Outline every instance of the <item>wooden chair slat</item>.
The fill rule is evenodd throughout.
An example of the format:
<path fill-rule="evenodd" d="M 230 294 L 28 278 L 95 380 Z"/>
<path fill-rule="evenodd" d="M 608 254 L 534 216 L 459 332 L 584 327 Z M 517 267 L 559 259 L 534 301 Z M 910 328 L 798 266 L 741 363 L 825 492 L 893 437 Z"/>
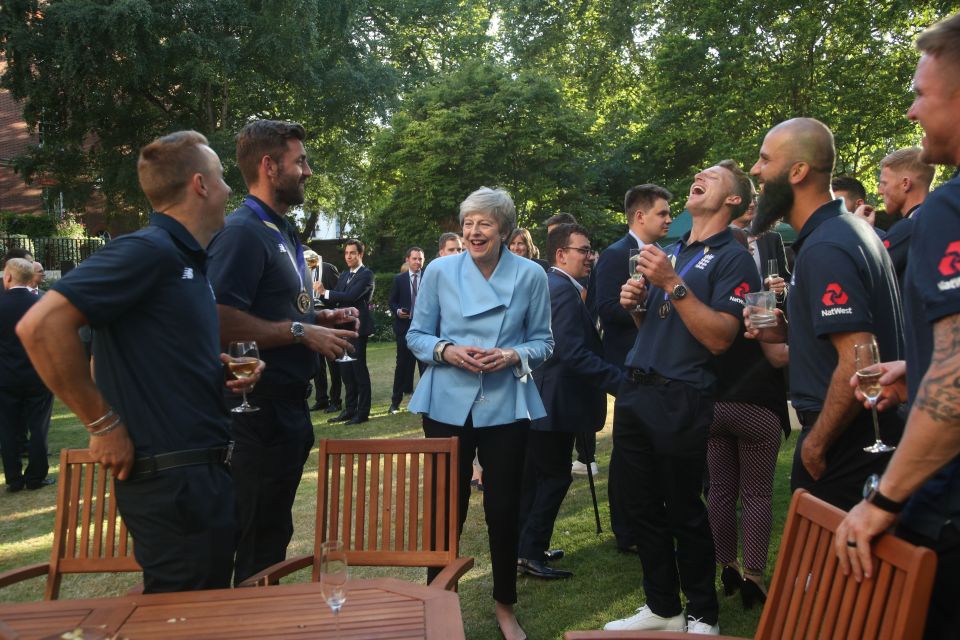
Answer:
<path fill-rule="evenodd" d="M 406 514 L 408 511 L 406 490 L 407 478 L 407 454 L 397 454 L 396 473 L 396 497 L 395 528 L 394 542 L 393 549 L 397 550 L 401 550 L 405 549 L 405 532 Z"/>
<path fill-rule="evenodd" d="M 383 455 L 383 485 L 381 519 L 382 524 L 381 549 L 390 550 L 394 548 L 392 544 L 392 511 L 394 507 L 393 462 L 394 454 L 387 453 Z"/>
<path fill-rule="evenodd" d="M 78 557 L 85 558 L 90 557 L 90 531 L 91 525 L 94 481 L 97 470 L 96 466 L 91 465 L 85 468 L 84 473 L 83 494 L 80 502 L 77 506 L 80 512 L 80 539 L 78 551 Z"/>
<path fill-rule="evenodd" d="M 356 485 L 355 504 L 357 505 L 353 510 L 355 519 L 354 526 L 354 539 L 349 549 L 360 549 L 365 548 L 365 515 L 367 476 L 367 457 L 366 452 L 358 454 L 356 460 L 356 470 L 357 478 Z"/>
<path fill-rule="evenodd" d="M 381 548 L 380 538 L 378 534 L 380 529 L 379 508 L 383 497 L 381 493 L 380 474 L 381 454 L 371 454 L 369 458 L 369 488 L 366 500 L 367 506 L 367 540 L 363 547 Z"/>
<path fill-rule="evenodd" d="M 344 457 L 343 465 L 346 476 L 342 495 L 330 495 L 330 508 L 338 509 L 341 513 L 342 525 L 342 530 L 339 538 L 344 544 L 345 548 L 352 546 L 351 525 L 350 513 L 352 512 L 354 501 L 353 497 L 354 477 L 354 457 L 352 454 Z"/>
<path fill-rule="evenodd" d="M 102 472 L 97 474 L 96 483 L 96 494 L 98 497 L 96 501 L 93 520 L 94 524 L 93 536 L 91 542 L 91 547 L 95 556 L 100 557 L 113 555 L 104 551 L 104 542 L 103 538 L 104 528 L 105 503 L 108 494 L 107 485 L 107 472 Z"/>

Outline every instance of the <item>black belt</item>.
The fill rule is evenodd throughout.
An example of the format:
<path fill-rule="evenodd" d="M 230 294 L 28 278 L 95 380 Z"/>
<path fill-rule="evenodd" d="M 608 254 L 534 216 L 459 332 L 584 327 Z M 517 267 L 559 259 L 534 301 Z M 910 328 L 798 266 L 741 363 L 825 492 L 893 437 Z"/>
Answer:
<path fill-rule="evenodd" d="M 309 383 L 297 383 L 279 384 L 258 382 L 252 391 L 248 392 L 248 396 L 290 401 L 303 401 L 309 398 L 312 392 L 312 385 Z"/>
<path fill-rule="evenodd" d="M 797 411 L 798 420 L 805 429 L 813 426 L 820 415 L 820 411 Z"/>
<path fill-rule="evenodd" d="M 646 372 L 639 369 L 632 368 L 628 369 L 627 376 L 628 380 L 635 383 L 647 386 L 660 385 L 665 385 L 671 381 L 671 380 L 655 372 Z"/>
<path fill-rule="evenodd" d="M 212 465 L 216 464 L 229 465 L 231 460 L 234 444 L 232 440 L 227 446 L 204 449 L 193 449 L 172 452 L 136 459 L 129 480 L 141 479 L 152 476 L 159 472 L 175 468 L 208 464 Z"/>

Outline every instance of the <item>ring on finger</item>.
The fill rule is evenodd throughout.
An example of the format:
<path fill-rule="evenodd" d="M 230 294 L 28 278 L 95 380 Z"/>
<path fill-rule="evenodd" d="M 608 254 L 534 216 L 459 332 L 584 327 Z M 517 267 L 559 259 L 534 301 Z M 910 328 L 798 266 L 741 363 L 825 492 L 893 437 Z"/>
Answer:
<path fill-rule="evenodd" d="M 854 540 L 847 540 L 846 542 L 846 546 L 852 548 L 856 548 L 858 543 Z"/>

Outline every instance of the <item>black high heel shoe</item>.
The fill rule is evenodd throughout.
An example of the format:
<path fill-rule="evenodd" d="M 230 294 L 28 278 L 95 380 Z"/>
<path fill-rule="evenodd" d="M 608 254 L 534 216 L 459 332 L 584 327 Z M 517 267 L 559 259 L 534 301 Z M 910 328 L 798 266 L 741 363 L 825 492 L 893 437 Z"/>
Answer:
<path fill-rule="evenodd" d="M 767 595 L 755 581 L 744 578 L 740 586 L 741 596 L 743 607 L 747 610 L 751 609 L 756 602 L 760 602 L 761 606 L 765 604 Z"/>
<path fill-rule="evenodd" d="M 729 596 L 733 595 L 737 590 L 741 588 L 741 584 L 744 580 L 739 572 L 731 566 L 727 565 L 723 567 L 721 574 L 721 581 L 723 585 L 723 589 L 724 595 Z"/>

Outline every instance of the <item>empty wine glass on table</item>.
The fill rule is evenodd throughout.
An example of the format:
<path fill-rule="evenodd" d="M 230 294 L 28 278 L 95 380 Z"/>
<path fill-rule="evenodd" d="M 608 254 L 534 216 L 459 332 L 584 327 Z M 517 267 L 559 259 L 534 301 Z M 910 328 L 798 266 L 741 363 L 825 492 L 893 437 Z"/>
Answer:
<path fill-rule="evenodd" d="M 628 274 L 631 280 L 642 281 L 646 278 L 639 268 L 638 261 L 641 254 L 642 250 L 638 248 L 632 248 L 629 250 L 628 267 Z M 642 312 L 646 310 L 646 307 L 642 304 L 637 304 L 633 311 Z"/>
<path fill-rule="evenodd" d="M 339 612 L 345 602 L 347 595 L 347 583 L 349 576 L 347 557 L 342 542 L 337 540 L 328 540 L 321 544 L 320 570 L 319 579 L 322 595 L 334 614 L 337 635 L 340 635 L 339 620 Z"/>
<path fill-rule="evenodd" d="M 885 444 L 881 439 L 876 406 L 882 390 L 880 379 L 884 372 L 881 366 L 878 347 L 875 339 L 869 342 L 855 345 L 856 372 L 859 390 L 867 399 L 871 406 L 875 437 L 875 444 L 864 447 L 864 451 L 872 453 L 881 453 L 893 451 L 896 447 Z"/>
<path fill-rule="evenodd" d="M 233 376 L 241 380 L 248 379 L 254 375 L 259 364 L 259 353 L 256 341 L 237 341 L 229 343 L 229 359 L 228 368 Z M 247 400 L 246 390 L 244 390 L 242 404 L 230 410 L 235 413 L 246 413 L 259 411 L 259 407 L 250 405 Z"/>

